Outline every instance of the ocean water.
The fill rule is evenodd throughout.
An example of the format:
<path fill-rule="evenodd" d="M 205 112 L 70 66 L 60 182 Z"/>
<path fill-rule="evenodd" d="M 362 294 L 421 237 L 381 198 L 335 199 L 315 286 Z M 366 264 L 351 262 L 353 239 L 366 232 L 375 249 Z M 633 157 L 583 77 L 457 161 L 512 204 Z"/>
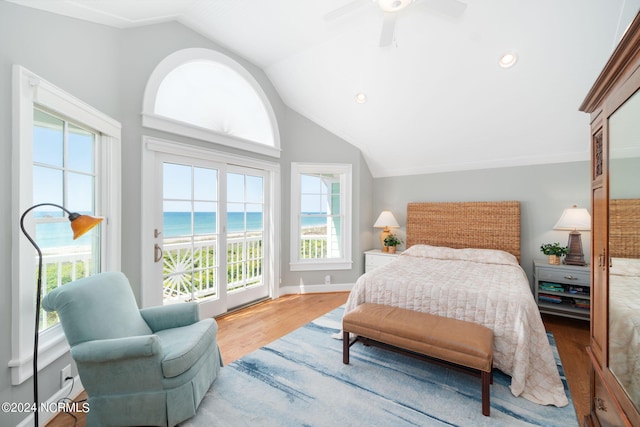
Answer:
<path fill-rule="evenodd" d="M 36 228 L 36 235 L 32 236 L 38 245 L 42 249 L 70 246 L 87 246 L 91 244 L 92 232 L 74 241 L 73 240 L 68 221 L 38 224 Z M 246 231 L 259 231 L 263 229 L 263 215 L 259 212 L 251 212 L 247 213 L 237 212 L 228 212 L 227 217 L 227 225 L 228 233 L 234 233 Z M 163 236 L 170 238 L 171 237 L 187 236 L 191 234 L 191 212 L 164 212 L 163 217 Z M 193 217 L 193 229 L 195 235 L 212 234 L 218 233 L 216 222 L 216 213 L 196 212 Z M 324 218 L 318 217 L 304 217 L 302 227 L 322 226 L 326 223 Z"/>

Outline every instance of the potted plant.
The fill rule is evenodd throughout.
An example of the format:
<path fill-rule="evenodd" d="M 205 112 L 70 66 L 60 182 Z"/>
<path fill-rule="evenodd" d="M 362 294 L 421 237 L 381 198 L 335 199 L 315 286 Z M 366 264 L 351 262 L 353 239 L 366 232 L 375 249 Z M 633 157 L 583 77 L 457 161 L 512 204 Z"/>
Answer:
<path fill-rule="evenodd" d="M 389 234 L 384 240 L 384 243 L 387 248 L 388 246 L 388 252 L 392 254 L 396 252 L 396 246 L 397 246 L 403 243 L 402 240 L 393 234 Z"/>
<path fill-rule="evenodd" d="M 568 247 L 564 246 L 560 246 L 559 242 L 554 243 L 549 243 L 541 245 L 540 249 L 542 253 L 548 256 L 548 260 L 549 264 L 553 264 L 557 265 L 560 264 L 560 258 L 564 255 L 566 255 L 568 251 Z"/>

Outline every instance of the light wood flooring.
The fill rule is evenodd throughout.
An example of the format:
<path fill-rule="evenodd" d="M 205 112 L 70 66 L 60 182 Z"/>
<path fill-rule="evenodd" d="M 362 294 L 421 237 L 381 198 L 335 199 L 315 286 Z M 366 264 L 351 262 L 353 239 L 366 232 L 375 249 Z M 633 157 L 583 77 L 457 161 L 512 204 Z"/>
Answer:
<path fill-rule="evenodd" d="M 285 335 L 346 302 L 349 293 L 335 293 L 290 295 L 274 300 L 267 301 L 220 317 L 216 319 L 219 325 L 218 340 L 224 363 L 227 364 Z M 589 342 L 589 326 L 588 322 L 544 315 L 543 319 L 547 330 L 553 332 L 569 385 L 580 424 L 589 410 L 589 392 L 588 359 L 585 349 Z M 59 414 L 46 427 L 83 427 L 87 424 L 82 414 L 78 414 L 77 422 L 69 414 Z M 83 392 L 76 400 L 83 399 L 87 397 Z"/>

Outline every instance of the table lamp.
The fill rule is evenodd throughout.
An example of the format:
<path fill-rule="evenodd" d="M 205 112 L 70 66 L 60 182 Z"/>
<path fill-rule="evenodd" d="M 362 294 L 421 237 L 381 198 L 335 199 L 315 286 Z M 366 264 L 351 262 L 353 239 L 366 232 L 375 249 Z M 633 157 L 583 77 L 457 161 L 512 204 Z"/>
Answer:
<path fill-rule="evenodd" d="M 384 243 L 385 238 L 391 234 L 390 227 L 396 228 L 400 227 L 397 221 L 391 212 L 387 210 L 384 211 L 383 210 L 374 224 L 374 228 L 384 228 L 380 233 L 380 241 L 382 248 L 382 252 L 388 252 L 388 247 Z"/>
<path fill-rule="evenodd" d="M 578 265 L 582 266 L 586 265 L 584 257 L 580 231 L 589 231 L 591 228 L 591 218 L 589 212 L 584 208 L 578 208 L 575 204 L 572 208 L 568 208 L 564 210 L 560 218 L 553 228 L 556 230 L 570 230 L 568 244 L 568 252 L 563 263 L 570 265 Z"/>

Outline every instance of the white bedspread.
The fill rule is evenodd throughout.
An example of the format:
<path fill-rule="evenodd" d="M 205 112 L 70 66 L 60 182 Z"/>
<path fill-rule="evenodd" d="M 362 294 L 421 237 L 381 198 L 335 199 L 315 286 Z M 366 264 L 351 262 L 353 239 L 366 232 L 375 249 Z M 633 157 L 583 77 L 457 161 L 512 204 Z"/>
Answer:
<path fill-rule="evenodd" d="M 352 290 L 345 307 L 345 314 L 364 302 L 389 305 L 473 322 L 487 326 L 494 331 L 494 366 L 512 377 L 511 392 L 539 404 L 565 406 L 568 402 L 537 306 L 532 295 L 527 277 L 514 256 L 502 251 L 471 249 L 454 249 L 416 244 L 392 262 L 360 277 Z"/>

